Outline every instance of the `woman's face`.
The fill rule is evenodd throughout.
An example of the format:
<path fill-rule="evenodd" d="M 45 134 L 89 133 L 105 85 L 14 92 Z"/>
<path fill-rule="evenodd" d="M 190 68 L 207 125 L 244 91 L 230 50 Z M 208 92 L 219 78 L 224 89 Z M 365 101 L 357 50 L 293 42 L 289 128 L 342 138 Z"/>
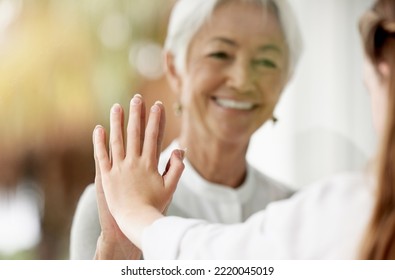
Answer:
<path fill-rule="evenodd" d="M 256 5 L 235 1 L 218 7 L 214 12 L 211 18 L 196 34 L 190 43 L 187 55 L 186 70 L 178 74 L 180 98 L 183 109 L 183 117 L 187 124 L 197 135 L 201 132 L 211 136 L 218 137 L 226 141 L 248 141 L 251 136 L 264 122 L 272 117 L 274 108 L 279 99 L 282 90 L 287 80 L 288 70 L 288 51 L 282 31 L 276 16 Z"/>

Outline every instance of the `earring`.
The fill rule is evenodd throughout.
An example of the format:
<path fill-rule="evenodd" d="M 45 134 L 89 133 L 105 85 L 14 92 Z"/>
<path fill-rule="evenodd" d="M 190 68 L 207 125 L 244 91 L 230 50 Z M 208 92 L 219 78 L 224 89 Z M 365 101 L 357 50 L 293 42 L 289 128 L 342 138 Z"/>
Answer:
<path fill-rule="evenodd" d="M 181 103 L 177 101 L 177 102 L 173 104 L 173 110 L 175 114 L 178 118 L 179 115 L 180 117 L 182 112 L 182 107 Z"/>
<path fill-rule="evenodd" d="M 272 121 L 274 125 L 278 122 L 278 118 L 273 115 L 272 117 Z"/>

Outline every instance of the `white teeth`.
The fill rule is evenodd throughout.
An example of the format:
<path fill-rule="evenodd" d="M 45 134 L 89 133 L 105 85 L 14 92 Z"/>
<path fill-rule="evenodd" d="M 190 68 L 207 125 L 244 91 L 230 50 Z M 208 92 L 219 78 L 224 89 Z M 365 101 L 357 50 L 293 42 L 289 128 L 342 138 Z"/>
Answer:
<path fill-rule="evenodd" d="M 254 104 L 250 102 L 241 101 L 237 101 L 229 99 L 224 99 L 216 98 L 216 103 L 222 107 L 231 109 L 244 110 L 251 110 L 254 106 Z"/>

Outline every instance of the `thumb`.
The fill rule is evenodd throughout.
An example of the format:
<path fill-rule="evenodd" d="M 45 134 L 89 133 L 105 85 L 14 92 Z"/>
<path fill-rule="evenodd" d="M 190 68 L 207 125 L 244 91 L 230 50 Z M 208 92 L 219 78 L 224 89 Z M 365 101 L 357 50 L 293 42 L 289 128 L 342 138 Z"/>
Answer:
<path fill-rule="evenodd" d="M 164 184 L 165 184 L 165 188 L 171 191 L 173 194 L 176 189 L 177 185 L 177 184 L 181 176 L 184 169 L 184 165 L 183 160 L 185 155 L 185 151 L 183 150 L 174 150 L 172 153 L 166 168 L 166 170 L 163 176 Z"/>
<path fill-rule="evenodd" d="M 99 199 L 100 199 L 105 196 L 104 195 L 102 183 L 101 173 L 99 161 L 97 154 L 97 151 L 95 145 L 95 132 L 94 130 L 93 136 L 94 152 L 95 170 L 95 180 L 94 180 L 97 197 Z"/>

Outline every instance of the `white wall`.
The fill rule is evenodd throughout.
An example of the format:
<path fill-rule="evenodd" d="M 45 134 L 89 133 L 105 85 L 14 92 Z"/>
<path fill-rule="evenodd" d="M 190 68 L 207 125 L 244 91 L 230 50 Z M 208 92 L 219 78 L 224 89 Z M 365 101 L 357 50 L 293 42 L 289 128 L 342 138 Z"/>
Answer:
<path fill-rule="evenodd" d="M 331 174 L 363 167 L 374 152 L 376 140 L 372 126 L 369 97 L 362 81 L 362 51 L 357 26 L 359 17 L 371 4 L 374 0 L 289 0 L 294 7 L 300 24 L 304 41 L 304 52 L 296 74 L 284 93 L 275 113 L 279 120 L 275 126 L 270 122 L 258 131 L 252 139 L 248 155 L 250 162 L 264 172 L 297 188 Z"/>

